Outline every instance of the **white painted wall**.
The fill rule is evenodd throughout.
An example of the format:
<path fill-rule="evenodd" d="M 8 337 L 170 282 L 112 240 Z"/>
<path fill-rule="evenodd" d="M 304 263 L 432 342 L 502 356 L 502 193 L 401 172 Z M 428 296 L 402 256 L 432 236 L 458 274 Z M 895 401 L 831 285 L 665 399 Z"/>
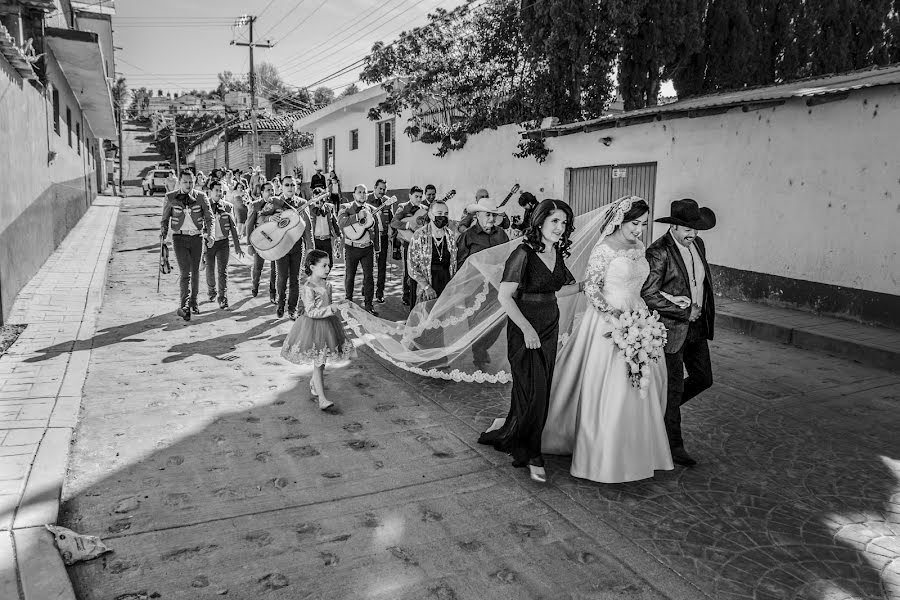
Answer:
<path fill-rule="evenodd" d="M 900 116 L 900 89 L 893 87 L 858 91 L 845 100 L 812 107 L 797 99 L 779 107 L 744 113 L 738 108 L 721 115 L 690 119 L 685 118 L 560 137 L 549 141 L 552 152 L 546 164 L 552 177 L 547 188 L 558 195 L 562 193 L 565 167 L 654 161 L 658 162 L 655 215 L 667 215 L 672 200 L 690 196 L 717 212 L 718 227 L 704 234 L 712 263 L 739 269 L 890 294 L 900 294 L 900 156 L 897 133 Z M 611 147 L 604 147 L 598 139 L 613 136 Z M 666 226 L 655 226 L 654 238 L 666 232 Z"/>
<path fill-rule="evenodd" d="M 744 113 L 738 108 L 721 115 L 676 119 L 548 139 L 552 152 L 545 163 L 512 157 L 519 139 L 519 127 L 509 126 L 471 136 L 464 149 L 442 158 L 434 157 L 435 146 L 412 141 L 398 133 L 397 165 L 376 167 L 376 123 L 367 119 L 367 112 L 380 98 L 373 97 L 360 104 L 341 107 L 314 124 L 315 150 L 301 150 L 305 173 L 313 174 L 312 160 L 322 160 L 322 139 L 336 136 L 336 165 L 346 191 L 359 181 L 371 187 L 377 177 L 386 178 L 389 189 L 434 183 L 441 195 L 453 187 L 459 192 L 450 209 L 455 218 L 481 186 L 500 200 L 516 182 L 539 198 L 563 198 L 566 167 L 657 162 L 655 216 L 668 215 L 670 201 L 688 196 L 717 211 L 718 227 L 704 234 L 712 262 L 727 267 L 896 295 L 900 294 L 900 148 L 897 132 L 900 121 L 900 90 L 896 86 L 854 91 L 848 99 L 808 108 L 802 100 L 790 100 L 783 106 Z M 360 129 L 360 150 L 349 151 L 349 130 Z M 667 226 L 655 225 L 653 238 L 665 233 Z M 598 141 L 607 135 L 614 139 L 609 148 Z M 510 207 L 514 215 L 520 210 L 514 199 Z M 399 133 L 406 124 L 397 118 Z"/>

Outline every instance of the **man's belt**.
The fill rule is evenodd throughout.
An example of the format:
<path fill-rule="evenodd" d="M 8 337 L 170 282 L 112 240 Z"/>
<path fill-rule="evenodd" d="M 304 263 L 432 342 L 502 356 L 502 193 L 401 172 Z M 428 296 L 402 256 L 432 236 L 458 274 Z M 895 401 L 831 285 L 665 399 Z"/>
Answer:
<path fill-rule="evenodd" d="M 360 248 L 368 248 L 374 244 L 371 242 L 357 242 L 350 240 L 346 240 L 344 244 L 351 247 Z"/>
<path fill-rule="evenodd" d="M 201 230 L 191 229 L 182 229 L 176 232 L 173 232 L 173 235 L 181 235 L 196 236 L 201 234 Z"/>
<path fill-rule="evenodd" d="M 320 240 L 330 240 L 332 236 L 328 235 L 320 236 L 316 235 L 318 236 L 315 236 L 315 239 Z"/>

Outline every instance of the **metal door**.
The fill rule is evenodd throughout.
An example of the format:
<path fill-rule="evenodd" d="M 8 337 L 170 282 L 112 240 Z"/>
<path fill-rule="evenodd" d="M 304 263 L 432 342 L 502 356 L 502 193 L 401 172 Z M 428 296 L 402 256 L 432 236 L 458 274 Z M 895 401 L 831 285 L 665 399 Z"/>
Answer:
<path fill-rule="evenodd" d="M 596 209 L 626 195 L 634 195 L 643 198 L 650 206 L 650 219 L 652 223 L 655 194 L 656 162 L 651 163 L 619 164 L 566 169 L 565 183 L 566 187 L 565 196 L 576 216 Z M 645 243 L 647 243 L 649 235 L 645 235 Z"/>

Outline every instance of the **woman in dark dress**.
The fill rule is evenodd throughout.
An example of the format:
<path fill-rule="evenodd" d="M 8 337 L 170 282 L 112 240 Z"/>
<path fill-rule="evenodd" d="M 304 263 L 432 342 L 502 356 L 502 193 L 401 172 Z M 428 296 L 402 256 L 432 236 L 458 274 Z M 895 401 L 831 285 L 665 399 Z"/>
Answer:
<path fill-rule="evenodd" d="M 556 359 L 559 323 L 557 298 L 580 292 L 583 284 L 577 283 L 565 265 L 574 219 L 571 208 L 563 201 L 546 199 L 536 207 L 522 244 L 513 251 L 506 263 L 498 294 L 500 303 L 509 317 L 507 329 L 508 357 L 513 380 L 510 412 L 499 429 L 491 429 L 480 436 L 479 443 L 490 445 L 513 456 L 515 468 L 528 466 L 532 480 L 547 482 L 541 450 L 541 437 L 547 414 L 550 391 Z"/>

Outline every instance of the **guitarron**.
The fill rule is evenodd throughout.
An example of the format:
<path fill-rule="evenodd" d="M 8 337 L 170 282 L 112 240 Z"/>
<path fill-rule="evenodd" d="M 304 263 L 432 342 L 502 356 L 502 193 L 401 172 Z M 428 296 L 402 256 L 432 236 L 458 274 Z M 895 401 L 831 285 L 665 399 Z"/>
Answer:
<path fill-rule="evenodd" d="M 352 241 L 359 240 L 373 224 L 375 218 L 372 211 L 372 207 L 366 206 L 357 213 L 359 221 L 343 228 L 344 237 Z M 391 205 L 395 204 L 398 200 L 396 196 L 392 196 L 384 201 L 376 210 L 380 210 Z"/>
<path fill-rule="evenodd" d="M 281 212 L 279 218 L 266 221 L 258 226 L 250 233 L 249 241 L 259 256 L 266 260 L 272 261 L 277 260 L 286 255 L 305 232 L 306 223 L 301 217 L 300 212 L 310 204 L 326 198 L 328 194 L 321 194 L 294 207 L 287 208 Z"/>

